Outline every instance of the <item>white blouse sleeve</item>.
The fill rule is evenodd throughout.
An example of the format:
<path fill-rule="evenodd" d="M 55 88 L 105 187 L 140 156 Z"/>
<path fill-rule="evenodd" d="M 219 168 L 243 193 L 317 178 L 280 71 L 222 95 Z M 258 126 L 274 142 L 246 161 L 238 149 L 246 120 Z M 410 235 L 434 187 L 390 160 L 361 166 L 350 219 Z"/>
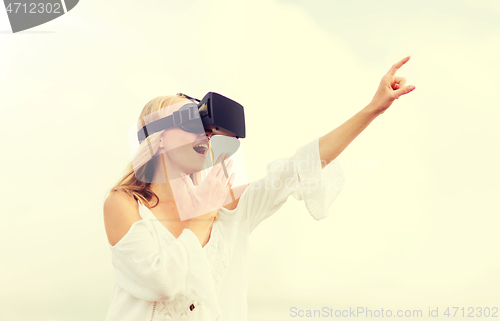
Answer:
<path fill-rule="evenodd" d="M 237 207 L 244 212 L 249 225 L 249 234 L 253 231 L 258 224 L 273 214 L 286 202 L 287 198 L 292 194 L 296 200 L 303 200 L 308 211 L 314 219 L 319 220 L 327 217 L 332 204 L 344 186 L 344 173 L 336 158 L 322 169 L 319 151 L 319 137 L 298 149 L 292 157 L 275 160 L 266 167 L 267 175 L 261 179 L 250 183 L 245 193 Z"/>
<path fill-rule="evenodd" d="M 148 226 L 149 222 L 143 220 L 135 221 L 128 232 L 112 249 L 112 261 L 115 280 L 118 285 L 136 298 L 148 301 L 166 301 L 174 299 L 180 293 L 193 300 L 206 302 L 216 314 L 220 311 L 215 300 L 216 295 L 211 271 L 208 261 L 196 236 L 191 230 L 185 228 L 177 239 L 168 241 L 157 239 L 155 234 Z"/>

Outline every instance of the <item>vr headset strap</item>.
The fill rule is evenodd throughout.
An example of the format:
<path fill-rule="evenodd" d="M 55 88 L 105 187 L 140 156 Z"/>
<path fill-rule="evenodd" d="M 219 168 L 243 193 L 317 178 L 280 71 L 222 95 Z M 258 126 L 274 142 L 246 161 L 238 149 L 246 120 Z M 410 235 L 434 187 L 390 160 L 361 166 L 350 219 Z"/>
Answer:
<path fill-rule="evenodd" d="M 182 107 L 179 111 L 174 111 L 172 115 L 154 121 L 144 126 L 139 130 L 138 135 L 139 143 L 141 143 L 148 137 L 157 132 L 176 126 L 180 125 L 184 121 L 186 121 L 200 118 L 197 105 L 193 103 L 194 104 L 188 104 Z"/>

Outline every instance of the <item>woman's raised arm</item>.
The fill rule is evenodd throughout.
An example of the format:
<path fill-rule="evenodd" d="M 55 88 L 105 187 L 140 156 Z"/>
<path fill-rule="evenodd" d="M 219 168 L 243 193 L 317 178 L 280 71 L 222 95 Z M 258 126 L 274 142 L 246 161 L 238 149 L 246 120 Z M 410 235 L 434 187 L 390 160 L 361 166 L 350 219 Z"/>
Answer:
<path fill-rule="evenodd" d="M 414 90 L 415 86 L 405 86 L 406 79 L 402 77 L 396 77 L 395 74 L 399 68 L 409 60 L 409 55 L 393 65 L 387 73 L 383 77 L 375 95 L 370 103 L 355 115 L 338 127 L 319 139 L 319 146 L 321 162 L 323 168 L 337 157 L 365 128 L 379 115 L 385 112 L 391 105 L 395 99 Z"/>

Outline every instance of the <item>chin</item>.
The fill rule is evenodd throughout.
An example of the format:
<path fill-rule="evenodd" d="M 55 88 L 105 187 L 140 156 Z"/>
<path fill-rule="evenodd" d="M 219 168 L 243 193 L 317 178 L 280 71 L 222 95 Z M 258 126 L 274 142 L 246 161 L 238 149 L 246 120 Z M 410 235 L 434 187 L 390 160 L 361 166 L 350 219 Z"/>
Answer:
<path fill-rule="evenodd" d="M 185 167 L 185 173 L 189 175 L 190 174 L 199 172 L 205 169 L 205 163 L 203 162 L 189 162 L 189 164 L 185 164 L 184 169 Z"/>

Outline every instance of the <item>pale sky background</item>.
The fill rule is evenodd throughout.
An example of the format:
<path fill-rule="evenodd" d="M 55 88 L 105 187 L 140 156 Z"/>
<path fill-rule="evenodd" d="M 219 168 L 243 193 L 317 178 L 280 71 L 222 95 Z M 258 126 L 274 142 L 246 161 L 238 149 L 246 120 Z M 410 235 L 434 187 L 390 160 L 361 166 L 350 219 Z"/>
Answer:
<path fill-rule="evenodd" d="M 6 12 L 0 9 L 0 118 L 1 170 L 0 205 L 0 320 L 75 321 L 104 320 L 114 282 L 101 205 L 109 188 L 119 179 L 128 161 L 127 131 L 147 101 L 157 96 L 182 92 L 201 98 L 207 91 L 217 91 L 245 105 L 247 136 L 242 142 L 249 181 L 265 175 L 264 165 L 274 159 L 290 156 L 299 147 L 337 127 L 369 103 L 381 79 L 393 63 L 410 54 L 411 60 L 397 72 L 417 89 L 398 100 L 378 118 L 339 156 L 349 178 L 359 184 L 344 189 L 332 207 L 328 219 L 317 222 L 308 213 L 304 205 L 291 197 L 278 213 L 261 224 L 251 236 L 248 262 L 249 280 L 249 320 L 291 320 L 290 307 L 305 309 L 364 307 L 372 309 L 422 309 L 426 314 L 429 307 L 500 307 L 499 213 L 500 113 L 499 107 L 500 1 L 304 1 L 244 0 L 220 1 L 82 1 L 65 16 L 25 32 L 11 34 Z M 369 170 L 359 166 L 370 161 L 378 165 Z"/>

